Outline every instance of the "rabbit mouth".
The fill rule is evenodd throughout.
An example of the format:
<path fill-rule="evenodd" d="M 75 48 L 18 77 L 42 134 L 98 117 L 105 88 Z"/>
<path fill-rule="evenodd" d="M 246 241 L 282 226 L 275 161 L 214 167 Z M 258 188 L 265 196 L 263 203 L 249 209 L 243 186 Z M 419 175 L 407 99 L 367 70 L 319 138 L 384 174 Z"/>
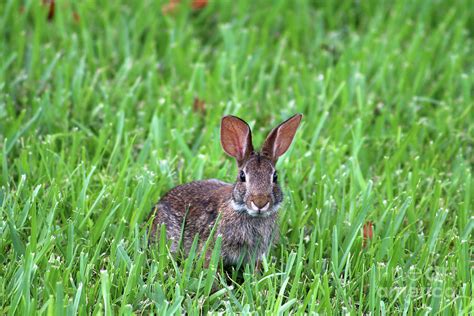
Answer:
<path fill-rule="evenodd" d="M 255 211 L 266 211 L 268 210 L 270 206 L 270 202 L 267 202 L 263 207 L 259 207 L 255 205 L 253 201 L 251 203 L 251 209 Z"/>
<path fill-rule="evenodd" d="M 279 203 L 270 206 L 270 203 L 268 203 L 262 208 L 258 208 L 252 201 L 251 203 L 251 207 L 249 207 L 244 203 L 246 202 L 237 202 L 234 200 L 232 200 L 232 206 L 234 210 L 238 212 L 245 213 L 253 217 L 267 217 L 273 214 L 277 211 L 279 207 Z"/>

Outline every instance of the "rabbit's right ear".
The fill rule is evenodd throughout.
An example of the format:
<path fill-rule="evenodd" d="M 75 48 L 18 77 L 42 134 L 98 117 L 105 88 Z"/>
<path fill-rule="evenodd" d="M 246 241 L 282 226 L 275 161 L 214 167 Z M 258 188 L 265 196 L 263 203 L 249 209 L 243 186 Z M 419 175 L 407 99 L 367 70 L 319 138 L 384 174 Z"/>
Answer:
<path fill-rule="evenodd" d="M 239 167 L 245 159 L 248 158 L 253 151 L 253 147 L 250 127 L 249 127 L 247 123 L 241 119 L 237 117 L 229 115 L 222 118 L 221 125 L 221 143 L 224 150 L 227 154 L 235 158 L 236 158 Z"/>

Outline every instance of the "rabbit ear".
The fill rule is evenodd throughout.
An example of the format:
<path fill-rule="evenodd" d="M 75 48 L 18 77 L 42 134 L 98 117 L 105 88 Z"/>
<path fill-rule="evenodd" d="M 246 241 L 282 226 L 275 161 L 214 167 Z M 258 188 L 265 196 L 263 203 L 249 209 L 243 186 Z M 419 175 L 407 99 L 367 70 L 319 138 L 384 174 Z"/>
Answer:
<path fill-rule="evenodd" d="M 221 125 L 221 143 L 224 150 L 227 154 L 235 158 L 239 166 L 246 158 L 248 158 L 253 151 L 251 132 L 249 125 L 244 121 L 237 117 L 228 115 L 222 118 Z"/>
<path fill-rule="evenodd" d="M 297 129 L 300 123 L 302 118 L 302 114 L 296 114 L 273 129 L 267 137 L 264 143 L 262 148 L 262 152 L 269 157 L 276 163 L 277 159 L 287 151 L 292 142 L 295 135 Z"/>

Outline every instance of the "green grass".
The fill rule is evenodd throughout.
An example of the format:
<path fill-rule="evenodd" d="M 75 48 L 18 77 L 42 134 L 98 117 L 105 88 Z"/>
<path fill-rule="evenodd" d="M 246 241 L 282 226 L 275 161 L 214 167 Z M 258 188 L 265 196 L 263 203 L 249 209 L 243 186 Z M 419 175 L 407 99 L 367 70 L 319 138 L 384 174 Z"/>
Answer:
<path fill-rule="evenodd" d="M 169 314 L 209 312 L 328 313 L 416 314 L 420 313 L 473 314 L 474 245 L 473 240 L 474 55 L 473 40 L 474 20 L 471 1 L 214 1 L 199 13 L 184 7 L 169 17 L 161 14 L 162 1 L 57 2 L 54 20 L 47 22 L 47 8 L 38 1 L 5 0 L 0 6 L 0 314 Z M 169 255 L 164 238 L 153 246 L 147 246 L 145 221 L 153 204 L 174 185 L 198 179 L 215 177 L 232 182 L 237 168 L 219 146 L 219 119 L 226 114 L 238 115 L 252 123 L 259 144 L 271 127 L 298 111 L 306 115 L 292 147 L 278 165 L 286 200 L 280 214 L 281 241 L 268 257 L 261 274 L 253 274 L 248 267 L 238 283 L 223 279 L 216 254 L 209 270 L 203 269 L 200 254 L 179 262 Z M 362 226 L 370 221 L 374 224 L 373 239 L 364 241 Z M 194 98 L 205 100 L 206 112 L 193 110 Z"/>

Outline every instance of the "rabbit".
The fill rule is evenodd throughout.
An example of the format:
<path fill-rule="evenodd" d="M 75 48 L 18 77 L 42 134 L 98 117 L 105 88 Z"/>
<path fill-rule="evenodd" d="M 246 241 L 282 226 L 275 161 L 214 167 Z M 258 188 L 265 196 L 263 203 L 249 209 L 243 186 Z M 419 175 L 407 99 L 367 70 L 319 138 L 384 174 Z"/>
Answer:
<path fill-rule="evenodd" d="M 283 200 L 283 195 L 279 185 L 277 172 L 275 168 L 278 158 L 286 152 L 291 144 L 302 118 L 302 114 L 296 114 L 273 129 L 267 137 L 260 152 L 254 150 L 250 127 L 245 121 L 235 116 L 226 116 L 221 119 L 220 141 L 225 152 L 236 159 L 238 170 L 236 180 L 233 184 L 214 179 L 196 181 L 175 187 L 165 194 L 155 206 L 150 214 L 152 218 L 151 237 L 155 239 L 161 225 L 165 224 L 167 237 L 171 242 L 171 252 L 175 253 L 183 246 L 184 253 L 188 254 L 195 236 L 199 235 L 198 251 L 202 249 L 216 223 L 214 238 L 221 236 L 221 255 L 224 266 L 235 266 L 252 262 L 259 269 L 263 257 L 267 254 L 273 242 L 274 238 L 278 238 L 278 227 L 277 222 L 278 210 Z M 205 265 L 208 265 L 212 248 L 206 255 Z M 215 222 L 220 214 L 220 221 Z"/>

